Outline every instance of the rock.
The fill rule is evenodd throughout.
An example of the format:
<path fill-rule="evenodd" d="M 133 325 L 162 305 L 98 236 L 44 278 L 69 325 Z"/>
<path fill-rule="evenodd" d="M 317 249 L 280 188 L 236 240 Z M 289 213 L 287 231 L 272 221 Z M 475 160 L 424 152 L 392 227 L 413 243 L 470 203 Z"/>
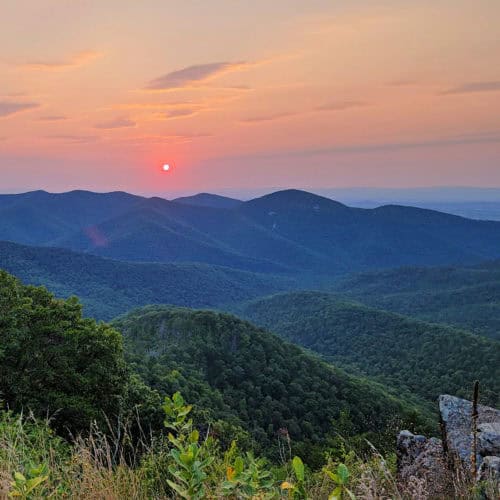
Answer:
<path fill-rule="evenodd" d="M 481 492 L 482 498 L 499 500 L 500 478 L 500 410 L 478 404 L 476 463 L 478 467 L 477 475 L 472 473 L 471 466 L 471 456 L 473 445 L 472 420 L 472 402 L 445 394 L 439 397 L 439 407 L 442 426 L 442 440 L 415 435 L 408 431 L 401 431 L 397 439 L 398 483 L 404 498 L 432 499 L 456 497 L 457 493 L 461 494 L 465 484 L 472 480 L 481 480 L 477 486 Z M 456 478 L 462 478 L 459 482 L 455 484 Z"/>
<path fill-rule="evenodd" d="M 490 423 L 482 423 L 478 425 L 478 451 L 480 455 L 484 457 L 489 456 L 496 456 L 500 457 L 500 421 L 496 422 Z"/>
<path fill-rule="evenodd" d="M 494 456 L 485 456 L 480 468 L 480 471 L 479 475 L 480 479 L 485 480 L 491 478 L 499 480 L 500 478 L 500 457 Z"/>
<path fill-rule="evenodd" d="M 409 431 L 405 430 L 400 432 L 397 439 L 398 481 L 400 487 L 408 496 L 413 497 L 418 493 L 418 498 L 446 498 L 452 486 L 451 477 L 447 469 L 441 440 L 434 438 L 428 439 L 421 435 L 414 435 Z"/>
<path fill-rule="evenodd" d="M 451 461 L 460 461 L 465 468 L 470 468 L 471 462 L 472 444 L 473 440 L 472 433 L 472 402 L 452 396 L 446 395 L 439 396 L 439 406 L 442 424 L 444 447 L 448 454 Z M 487 450 L 497 442 L 494 433 L 500 423 L 500 411 L 483 405 L 478 405 L 478 431 L 481 426 L 485 430 L 490 428 L 483 425 L 487 424 L 492 424 L 495 426 L 491 428 L 493 434 L 486 432 L 482 438 L 478 432 L 478 451 L 477 464 L 480 464 L 484 455 L 479 453 L 480 449 L 479 442 L 483 443 L 485 452 L 490 455 L 495 455 L 495 453 L 491 453 Z M 489 439 L 493 439 L 491 444 Z"/>

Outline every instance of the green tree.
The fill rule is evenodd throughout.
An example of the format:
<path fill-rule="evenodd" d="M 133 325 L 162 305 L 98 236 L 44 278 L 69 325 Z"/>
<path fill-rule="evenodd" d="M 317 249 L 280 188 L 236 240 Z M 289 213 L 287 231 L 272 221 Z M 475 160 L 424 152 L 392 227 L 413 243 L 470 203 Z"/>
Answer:
<path fill-rule="evenodd" d="M 16 279 L 4 271 L 0 271 L 0 394 L 5 403 L 13 410 L 31 410 L 37 415 L 52 415 L 54 427 L 63 432 L 78 432 L 87 428 L 93 420 L 104 426 L 106 417 L 112 419 L 121 412 L 123 396 L 126 390 L 128 375 L 124 359 L 121 335 L 108 325 L 82 318 L 81 306 L 76 298 L 58 300 L 44 288 L 23 285 Z"/>

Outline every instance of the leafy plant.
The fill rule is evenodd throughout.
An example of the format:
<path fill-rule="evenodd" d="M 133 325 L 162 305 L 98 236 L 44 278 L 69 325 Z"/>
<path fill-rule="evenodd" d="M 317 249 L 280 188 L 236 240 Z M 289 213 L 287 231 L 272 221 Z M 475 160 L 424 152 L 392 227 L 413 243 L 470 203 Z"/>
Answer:
<path fill-rule="evenodd" d="M 287 481 L 286 481 L 281 484 L 281 489 L 288 491 L 289 498 L 298 499 L 307 499 L 307 495 L 305 485 L 305 470 L 304 465 L 299 456 L 295 456 L 292 461 L 292 467 L 296 480 L 295 484 Z"/>
<path fill-rule="evenodd" d="M 192 420 L 187 418 L 193 407 L 186 405 L 182 395 L 178 391 L 171 398 L 167 397 L 163 406 L 166 416 L 164 426 L 174 432 L 168 433 L 168 438 L 173 447 L 170 451 L 170 457 L 174 460 L 167 469 L 174 480 L 167 479 L 168 484 L 180 497 L 192 500 L 204 498 L 205 491 L 206 469 L 214 460 L 214 456 L 204 456 L 203 444 L 199 444 L 199 431 L 193 428 Z"/>
<path fill-rule="evenodd" d="M 235 495 L 239 498 L 276 498 L 276 491 L 274 487 L 274 480 L 271 472 L 265 468 L 267 464 L 266 459 L 256 459 L 252 453 L 248 452 L 246 455 L 246 462 L 240 455 L 235 459 L 233 465 L 229 465 L 226 470 L 226 479 L 222 486 L 223 493 L 227 495 Z"/>
<path fill-rule="evenodd" d="M 9 497 L 14 498 L 20 498 L 24 500 L 41 497 L 44 484 L 48 481 L 47 466 L 43 465 L 29 468 L 25 475 L 18 471 L 14 473 L 14 480 L 11 484 L 11 488 L 9 492 Z"/>
<path fill-rule="evenodd" d="M 326 468 L 327 467 L 323 468 L 324 473 L 334 482 L 336 486 L 334 490 L 329 494 L 329 500 L 341 500 L 347 496 L 352 500 L 355 500 L 355 495 L 347 487 L 348 481 L 349 483 L 350 474 L 349 470 L 345 464 L 341 463 L 337 466 L 336 473 Z"/>

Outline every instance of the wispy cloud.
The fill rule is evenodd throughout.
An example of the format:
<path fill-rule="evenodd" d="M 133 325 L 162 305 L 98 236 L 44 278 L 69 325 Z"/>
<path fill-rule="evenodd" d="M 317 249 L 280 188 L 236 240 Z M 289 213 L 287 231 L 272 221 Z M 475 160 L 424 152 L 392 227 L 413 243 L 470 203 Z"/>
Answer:
<path fill-rule="evenodd" d="M 108 129 L 127 128 L 136 126 L 136 122 L 128 118 L 123 117 L 120 117 L 98 123 L 94 127 L 98 129 Z"/>
<path fill-rule="evenodd" d="M 402 78 L 404 79 L 399 79 L 390 81 L 386 83 L 386 85 L 394 87 L 404 87 L 418 85 L 419 81 L 412 79 L 406 79 Z"/>
<path fill-rule="evenodd" d="M 245 69 L 250 64 L 245 62 L 216 62 L 212 63 L 189 66 L 179 70 L 168 73 L 152 80 L 147 84 L 146 89 L 153 90 L 165 90 L 184 87 L 199 84 L 227 72 Z"/>
<path fill-rule="evenodd" d="M 67 60 L 52 61 L 48 60 L 36 60 L 25 63 L 18 64 L 18 68 L 36 71 L 58 71 L 76 68 L 82 66 L 99 57 L 103 54 L 95 51 L 83 51 L 76 54 Z"/>
<path fill-rule="evenodd" d="M 45 137 L 49 139 L 57 140 L 73 144 L 83 144 L 96 142 L 101 138 L 96 135 L 52 135 Z"/>
<path fill-rule="evenodd" d="M 44 115 L 46 116 L 41 116 L 37 119 L 40 121 L 44 121 L 51 122 L 67 120 L 68 118 L 67 116 L 63 115 Z"/>
<path fill-rule="evenodd" d="M 344 145 L 338 145 L 321 148 L 313 148 L 294 150 L 271 151 L 236 157 L 225 157 L 233 159 L 251 158 L 266 159 L 289 157 L 307 157 L 317 155 L 352 154 L 356 154 L 397 151 L 412 149 L 423 149 L 431 147 L 440 147 L 473 144 L 493 144 L 500 143 L 500 131 L 456 135 L 430 140 L 426 140 L 411 142 L 367 143 Z"/>
<path fill-rule="evenodd" d="M 211 137 L 212 135 L 208 133 L 171 133 L 173 134 L 139 136 L 130 138 L 123 139 L 122 142 L 125 142 L 130 145 L 141 145 L 156 144 L 174 142 L 184 142 L 191 141 L 198 138 Z"/>
<path fill-rule="evenodd" d="M 466 93 L 489 92 L 496 91 L 500 91 L 500 81 L 482 81 L 478 82 L 473 82 L 467 83 L 451 88 L 440 93 L 440 95 L 461 94 Z"/>
<path fill-rule="evenodd" d="M 168 110 L 165 116 L 167 119 L 174 118 L 179 118 L 192 116 L 198 113 L 201 110 L 198 108 L 179 108 L 175 109 Z"/>
<path fill-rule="evenodd" d="M 13 115 L 21 112 L 26 111 L 37 108 L 41 105 L 35 102 L 8 101 L 0 101 L 0 117 L 4 117 Z"/>
<path fill-rule="evenodd" d="M 340 101 L 328 103 L 318 107 L 314 109 L 317 111 L 340 111 L 354 108 L 365 107 L 370 105 L 370 103 L 363 101 L 349 100 L 344 101 Z"/>
<path fill-rule="evenodd" d="M 294 116 L 301 114 L 297 112 L 283 112 L 281 113 L 277 113 L 273 114 L 250 117 L 240 120 L 241 123 L 254 124 L 273 121 Z"/>

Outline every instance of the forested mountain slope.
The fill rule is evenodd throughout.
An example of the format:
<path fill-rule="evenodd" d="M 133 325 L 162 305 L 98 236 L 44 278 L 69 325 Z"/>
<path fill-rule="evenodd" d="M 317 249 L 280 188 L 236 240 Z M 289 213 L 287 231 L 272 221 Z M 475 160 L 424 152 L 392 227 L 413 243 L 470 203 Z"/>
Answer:
<path fill-rule="evenodd" d="M 286 428 L 290 434 L 294 449 L 308 449 L 307 455 L 313 455 L 342 429 L 335 422 L 344 412 L 342 432 L 349 434 L 372 433 L 373 439 L 378 439 L 396 419 L 408 419 L 407 423 L 417 417 L 412 408 L 386 393 L 380 386 L 347 374 L 275 336 L 231 315 L 162 306 L 151 306 L 136 310 L 114 321 L 113 325 L 123 333 L 130 362 L 147 384 L 165 394 L 180 390 L 186 398 L 211 411 L 214 416 L 241 426 L 253 435 L 264 451 L 275 450 L 280 430 Z"/>
<path fill-rule="evenodd" d="M 466 328 L 470 331 L 500 340 L 500 259 L 472 267 L 414 268 L 403 268 L 384 271 L 365 273 L 347 277 L 335 285 L 333 289 L 369 305 L 412 316 L 429 321 L 446 323 Z"/>
<path fill-rule="evenodd" d="M 135 307 L 149 304 L 162 303 L 194 307 L 219 307 L 232 302 L 254 298 L 261 295 L 295 287 L 295 283 L 291 279 L 202 264 L 179 263 L 175 264 L 121 262 L 59 248 L 33 247 L 0 241 L 0 269 L 4 269 L 20 278 L 24 283 L 45 286 L 59 297 L 78 296 L 83 302 L 85 315 L 102 319 L 110 319 Z"/>
<path fill-rule="evenodd" d="M 484 401 L 498 406 L 500 402 L 500 342 L 484 338 L 455 328 L 432 324 L 350 302 L 339 296 L 317 292 L 291 292 L 256 300 L 239 307 L 238 313 L 257 324 L 279 334 L 284 338 L 319 353 L 339 366 L 353 369 L 357 372 L 378 377 L 390 386 L 401 388 L 433 402 L 439 394 L 447 393 L 462 396 L 468 396 L 474 380 L 480 379 Z"/>

